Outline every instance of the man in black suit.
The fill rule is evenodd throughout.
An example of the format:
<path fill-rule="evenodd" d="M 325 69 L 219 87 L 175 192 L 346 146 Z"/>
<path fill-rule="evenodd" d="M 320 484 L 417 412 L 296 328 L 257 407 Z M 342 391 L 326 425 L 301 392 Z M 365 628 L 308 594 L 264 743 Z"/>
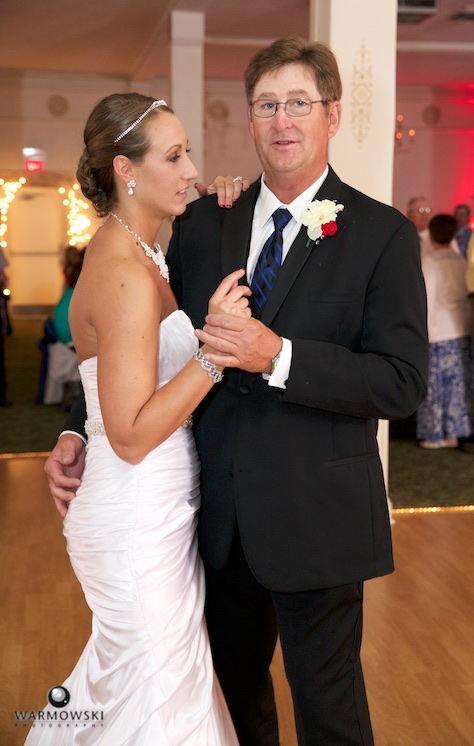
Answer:
<path fill-rule="evenodd" d="M 412 223 L 394 209 L 373 200 L 340 181 L 328 164 L 328 142 L 338 131 L 341 118 L 341 84 L 335 56 L 323 44 L 283 38 L 255 56 L 245 76 L 250 130 L 265 173 L 228 211 L 220 209 L 214 196 L 195 201 L 175 223 L 168 258 L 177 300 L 218 353 L 212 360 L 227 365 L 224 381 L 216 386 L 195 414 L 195 433 L 202 466 L 201 552 L 206 566 L 207 596 L 206 614 L 215 664 L 242 746 L 277 746 L 278 730 L 269 668 L 278 633 L 293 697 L 299 744 L 373 744 L 360 659 L 363 581 L 393 571 L 390 529 L 383 475 L 376 440 L 378 418 L 403 418 L 415 411 L 425 394 L 428 362 L 425 298 L 416 232 Z M 244 265 L 253 291 L 254 317 L 207 316 L 207 301 L 224 275 Z M 59 445 L 46 467 L 57 498 L 69 482 L 58 477 L 62 457 Z M 288 211 L 286 227 L 271 217 L 279 207 Z M 308 230 L 302 216 L 313 201 L 313 221 Z M 276 225 L 282 233 L 270 240 Z"/>

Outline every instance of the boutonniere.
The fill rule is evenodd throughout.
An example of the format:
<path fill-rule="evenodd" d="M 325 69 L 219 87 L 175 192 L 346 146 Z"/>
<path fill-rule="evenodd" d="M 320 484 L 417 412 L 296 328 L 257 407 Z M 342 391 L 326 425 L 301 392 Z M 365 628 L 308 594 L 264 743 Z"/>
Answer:
<path fill-rule="evenodd" d="M 311 243 L 318 243 L 326 236 L 332 236 L 337 232 L 338 228 L 336 223 L 337 217 L 337 213 L 344 209 L 343 204 L 337 204 L 332 200 L 324 199 L 326 200 L 316 200 L 312 201 L 302 214 L 300 219 L 302 224 L 307 226 L 308 241 L 306 246 L 310 247 Z"/>

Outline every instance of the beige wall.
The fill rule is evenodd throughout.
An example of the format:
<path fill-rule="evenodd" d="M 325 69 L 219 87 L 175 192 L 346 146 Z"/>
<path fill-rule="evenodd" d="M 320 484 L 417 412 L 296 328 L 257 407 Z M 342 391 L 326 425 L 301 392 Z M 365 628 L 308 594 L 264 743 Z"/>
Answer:
<path fill-rule="evenodd" d="M 62 199 L 56 188 L 47 187 L 23 187 L 11 205 L 9 220 L 9 249 L 8 253 L 9 265 L 8 274 L 13 306 L 46 305 L 58 302 L 63 282 L 61 267 L 62 250 L 66 243 L 64 238 L 67 227 L 66 216 L 62 206 Z"/>
<path fill-rule="evenodd" d="M 405 130 L 412 127 L 416 130 L 413 142 L 399 148 L 395 146 L 393 205 L 404 212 L 408 199 L 413 196 L 424 195 L 431 202 L 434 212 L 451 212 L 456 203 L 469 203 L 474 209 L 474 103 L 456 91 L 437 91 L 432 89 L 403 87 L 397 90 L 397 113 L 403 114 Z"/>

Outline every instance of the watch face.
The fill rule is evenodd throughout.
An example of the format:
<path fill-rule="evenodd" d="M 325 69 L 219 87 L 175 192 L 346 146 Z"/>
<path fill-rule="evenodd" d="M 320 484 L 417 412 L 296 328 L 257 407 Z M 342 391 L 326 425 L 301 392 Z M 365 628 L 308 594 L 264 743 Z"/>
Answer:
<path fill-rule="evenodd" d="M 271 369 L 272 373 L 274 372 L 278 364 L 279 360 L 281 356 L 281 350 L 272 360 L 271 365 Z"/>

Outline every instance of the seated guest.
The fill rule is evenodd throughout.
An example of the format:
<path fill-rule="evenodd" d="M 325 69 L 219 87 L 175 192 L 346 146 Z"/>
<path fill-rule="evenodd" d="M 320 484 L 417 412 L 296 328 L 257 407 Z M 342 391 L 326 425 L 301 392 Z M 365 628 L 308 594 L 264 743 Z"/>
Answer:
<path fill-rule="evenodd" d="M 71 298 L 82 268 L 84 251 L 80 251 L 71 246 L 67 248 L 65 254 L 64 274 L 66 284 L 62 295 L 54 311 L 53 318 L 46 319 L 44 325 L 45 336 L 37 343 L 43 355 L 40 373 L 39 389 L 36 399 L 38 403 L 47 404 L 58 404 L 62 403 L 69 409 L 69 405 L 65 400 L 67 386 L 71 389 L 72 396 L 77 393 L 79 380 L 78 361 L 73 344 L 68 315 Z M 73 248 L 73 253 L 67 250 Z"/>
<path fill-rule="evenodd" d="M 53 322 L 54 332 L 58 340 L 64 344 L 68 345 L 72 345 L 72 339 L 68 317 L 69 306 L 73 292 L 82 268 L 83 256 L 84 252 L 78 252 L 79 260 L 65 266 L 66 287 L 54 311 Z"/>
<path fill-rule="evenodd" d="M 74 269 L 78 265 L 82 268 L 84 251 L 74 246 L 69 245 L 64 249 L 63 262 L 63 271 L 65 282 L 64 289 L 71 285 L 70 276 Z"/>

